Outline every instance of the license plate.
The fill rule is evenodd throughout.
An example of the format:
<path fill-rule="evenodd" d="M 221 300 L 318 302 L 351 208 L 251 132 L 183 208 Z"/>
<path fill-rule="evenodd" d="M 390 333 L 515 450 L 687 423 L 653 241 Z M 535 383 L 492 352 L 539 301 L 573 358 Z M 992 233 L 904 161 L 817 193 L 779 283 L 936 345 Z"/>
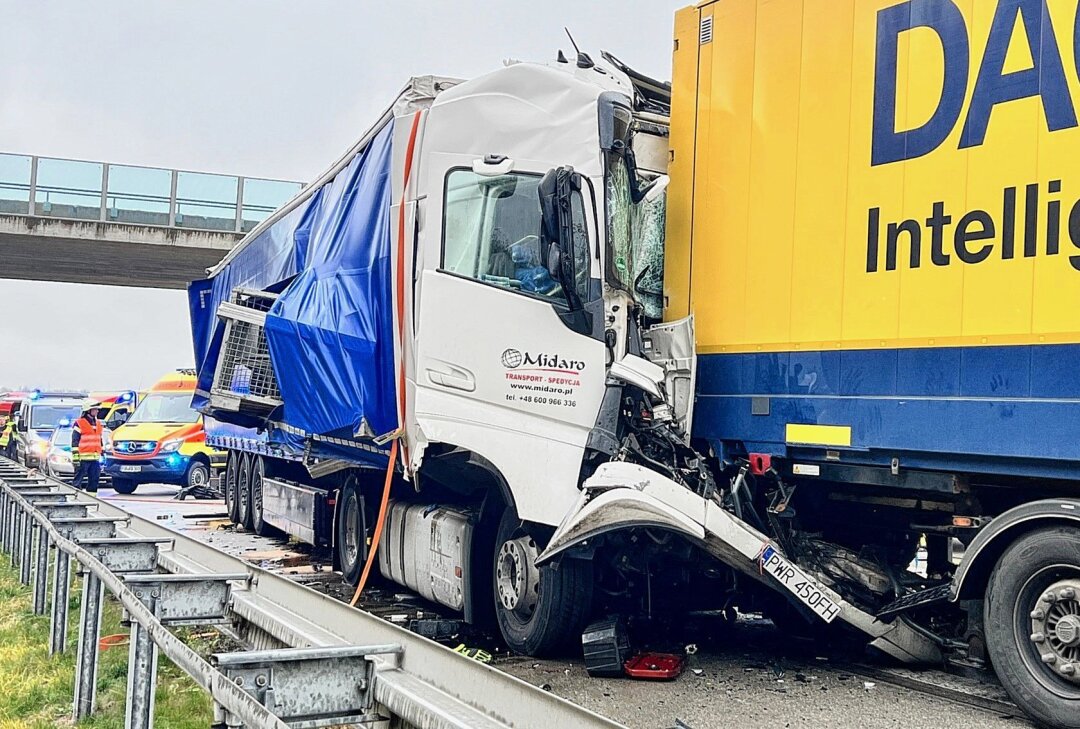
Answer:
<path fill-rule="evenodd" d="M 761 564 L 763 569 L 773 575 L 783 587 L 827 623 L 831 623 L 841 612 L 841 608 L 818 587 L 816 583 L 776 551 L 772 546 L 768 546 L 761 555 Z"/>
<path fill-rule="evenodd" d="M 139 465 L 122 465 L 119 470 L 123 473 L 131 473 L 140 472 L 142 467 Z"/>

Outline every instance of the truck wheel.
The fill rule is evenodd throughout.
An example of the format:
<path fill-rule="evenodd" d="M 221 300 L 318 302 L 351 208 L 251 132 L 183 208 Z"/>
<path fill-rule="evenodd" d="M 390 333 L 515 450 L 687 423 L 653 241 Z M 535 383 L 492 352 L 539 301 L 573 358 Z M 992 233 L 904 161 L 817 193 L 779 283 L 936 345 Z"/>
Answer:
<path fill-rule="evenodd" d="M 578 559 L 564 559 L 557 565 L 534 566 L 542 546 L 523 526 L 514 509 L 509 506 L 504 512 L 499 525 L 495 542 L 494 571 L 493 583 L 497 622 L 504 640 L 514 652 L 532 656 L 551 655 L 578 643 L 591 611 L 593 586 L 592 562 Z"/>
<path fill-rule="evenodd" d="M 133 479 L 113 477 L 112 480 L 112 488 L 117 493 L 127 495 L 134 493 L 139 485 Z"/>
<path fill-rule="evenodd" d="M 251 498 L 251 482 L 252 458 L 250 454 L 242 454 L 239 459 L 239 466 L 236 495 L 237 505 L 237 524 L 247 529 L 252 529 Z"/>
<path fill-rule="evenodd" d="M 1056 526 L 1039 529 L 1021 537 L 1006 549 L 991 575 L 985 598 L 985 619 L 987 648 L 997 674 L 1012 699 L 1039 723 L 1060 728 L 1080 728 L 1080 529 Z"/>
<path fill-rule="evenodd" d="M 261 456 L 255 456 L 252 461 L 250 495 L 251 500 L 250 513 L 253 530 L 260 536 L 271 537 L 280 536 L 281 532 L 277 529 L 264 521 L 264 509 L 263 500 L 264 496 L 263 485 L 265 474 L 265 462 Z"/>
<path fill-rule="evenodd" d="M 239 523 L 237 489 L 239 465 L 239 457 L 235 451 L 230 451 L 227 459 L 224 480 L 224 501 L 229 520 L 234 524 Z"/>
<path fill-rule="evenodd" d="M 348 584 L 356 586 L 360 578 L 364 562 L 367 556 L 366 529 L 364 514 L 364 501 L 355 477 L 350 477 L 342 488 L 335 527 L 335 546 L 339 565 L 344 579 Z"/>

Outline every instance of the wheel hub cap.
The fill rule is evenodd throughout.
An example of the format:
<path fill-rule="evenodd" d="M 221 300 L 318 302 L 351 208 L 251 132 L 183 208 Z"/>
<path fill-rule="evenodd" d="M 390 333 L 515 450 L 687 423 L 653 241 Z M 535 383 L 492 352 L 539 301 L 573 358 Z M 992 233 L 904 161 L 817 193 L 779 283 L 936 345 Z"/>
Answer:
<path fill-rule="evenodd" d="M 531 537 L 525 536 L 504 542 L 499 551 L 496 572 L 497 597 L 504 608 L 527 619 L 535 609 L 538 596 L 539 582 L 539 572 L 535 565 L 538 552 L 535 542 Z"/>
<path fill-rule="evenodd" d="M 1031 640 L 1035 645 L 1044 663 L 1058 674 L 1072 683 L 1080 685 L 1080 579 L 1066 579 L 1051 585 L 1042 596 L 1031 614 Z"/>

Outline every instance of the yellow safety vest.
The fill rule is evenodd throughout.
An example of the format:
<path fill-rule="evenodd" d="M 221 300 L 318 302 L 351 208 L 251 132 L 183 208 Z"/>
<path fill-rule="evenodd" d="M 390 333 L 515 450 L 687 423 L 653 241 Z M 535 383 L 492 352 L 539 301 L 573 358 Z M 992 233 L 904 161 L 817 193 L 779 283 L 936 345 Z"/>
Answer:
<path fill-rule="evenodd" d="M 10 418 L 1 430 L 0 428 L 0 448 L 6 447 L 10 441 L 10 437 L 14 427 L 14 420 Z"/>

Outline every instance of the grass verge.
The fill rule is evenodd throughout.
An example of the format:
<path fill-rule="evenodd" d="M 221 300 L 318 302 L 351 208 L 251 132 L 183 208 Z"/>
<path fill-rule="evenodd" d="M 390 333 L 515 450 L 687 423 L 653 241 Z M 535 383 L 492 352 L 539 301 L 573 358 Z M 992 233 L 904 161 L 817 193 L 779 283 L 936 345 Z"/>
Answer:
<path fill-rule="evenodd" d="M 30 588 L 20 585 L 16 571 L 11 569 L 7 555 L 0 554 L 0 729 L 44 729 L 50 727 L 89 727 L 104 729 L 121 728 L 124 722 L 128 649 L 126 644 L 107 649 L 99 655 L 96 714 L 74 725 L 71 718 L 76 648 L 82 580 L 74 579 L 69 615 L 68 650 L 63 655 L 48 656 L 49 616 L 32 615 Z M 212 723 L 211 699 L 188 676 L 163 657 L 159 662 L 158 681 L 155 697 L 155 727 L 162 729 L 204 729 Z M 107 594 L 102 620 L 102 636 L 129 633 L 121 624 L 122 606 Z M 218 634 L 193 632 L 185 636 L 189 644 L 203 655 L 211 651 Z"/>

